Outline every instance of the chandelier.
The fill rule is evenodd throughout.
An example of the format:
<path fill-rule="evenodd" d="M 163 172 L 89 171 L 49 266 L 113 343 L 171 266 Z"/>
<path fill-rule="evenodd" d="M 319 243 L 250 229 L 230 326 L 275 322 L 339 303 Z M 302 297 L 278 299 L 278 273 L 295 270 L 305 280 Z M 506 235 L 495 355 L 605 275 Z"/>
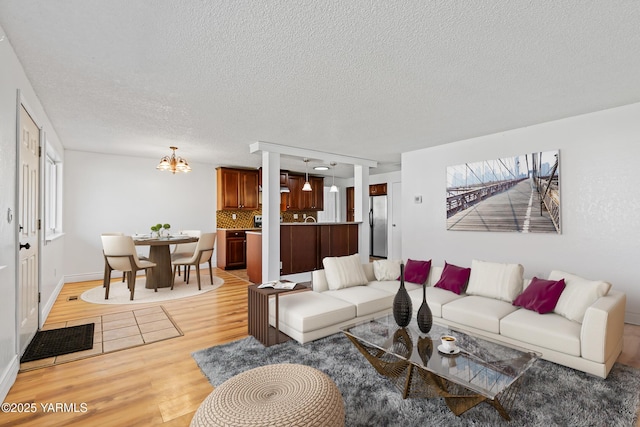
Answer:
<path fill-rule="evenodd" d="M 190 167 L 185 159 L 181 157 L 176 157 L 175 152 L 178 148 L 173 146 L 169 148 L 173 151 L 172 152 L 171 156 L 164 156 L 161 160 L 156 169 L 163 171 L 168 171 L 174 174 L 177 172 L 182 172 L 186 173 L 191 171 Z"/>

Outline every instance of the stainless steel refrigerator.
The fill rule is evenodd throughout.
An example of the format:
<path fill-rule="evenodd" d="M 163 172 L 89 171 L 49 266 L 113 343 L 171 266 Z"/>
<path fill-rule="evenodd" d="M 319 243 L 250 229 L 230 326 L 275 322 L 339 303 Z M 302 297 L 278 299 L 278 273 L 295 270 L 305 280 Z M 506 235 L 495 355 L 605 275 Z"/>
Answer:
<path fill-rule="evenodd" d="M 369 209 L 370 239 L 370 256 L 386 258 L 387 254 L 387 195 L 380 195 L 378 196 L 370 196 Z"/>

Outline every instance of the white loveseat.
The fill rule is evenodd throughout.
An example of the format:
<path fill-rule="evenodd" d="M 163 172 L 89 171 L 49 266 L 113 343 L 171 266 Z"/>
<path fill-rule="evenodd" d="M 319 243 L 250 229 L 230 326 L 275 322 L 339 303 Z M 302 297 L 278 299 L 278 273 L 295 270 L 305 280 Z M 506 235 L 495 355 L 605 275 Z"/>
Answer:
<path fill-rule="evenodd" d="M 567 273 L 555 271 L 549 276 L 555 280 L 564 276 L 567 286 L 557 306 L 564 304 L 566 311 L 586 301 L 589 305 L 577 313 L 568 313 L 574 320 L 567 319 L 567 313 L 559 314 L 553 312 L 544 314 L 514 306 L 509 299 L 522 292 L 531 281 L 520 277 L 518 286 L 517 273 L 509 278 L 499 275 L 500 268 L 514 266 L 473 260 L 467 293 L 459 294 L 435 286 L 443 271 L 443 267 L 431 267 L 426 284 L 426 298 L 432 313 L 434 322 L 500 342 L 530 349 L 540 353 L 544 359 L 601 377 L 606 378 L 621 351 L 626 300 L 625 294 L 606 287 L 605 295 L 597 297 L 592 303 L 584 299 L 589 297 L 580 286 L 584 283 L 593 283 Z M 312 273 L 313 291 L 281 295 L 279 303 L 279 329 L 302 344 L 339 332 L 341 327 L 359 321 L 372 319 L 391 312 L 393 301 L 400 285 L 398 280 L 376 280 L 372 263 L 362 265 L 361 270 L 366 278 L 366 284 L 330 289 L 326 270 L 317 270 Z M 422 302 L 423 286 L 406 282 L 405 286 L 411 297 L 415 316 Z M 493 277 L 498 281 L 511 282 L 511 287 L 491 281 L 487 289 L 482 289 L 482 277 Z M 272 325 L 275 320 L 273 306 L 270 311 Z M 473 275 L 475 266 L 476 271 L 486 273 Z M 502 293 L 498 299 L 492 292 Z"/>

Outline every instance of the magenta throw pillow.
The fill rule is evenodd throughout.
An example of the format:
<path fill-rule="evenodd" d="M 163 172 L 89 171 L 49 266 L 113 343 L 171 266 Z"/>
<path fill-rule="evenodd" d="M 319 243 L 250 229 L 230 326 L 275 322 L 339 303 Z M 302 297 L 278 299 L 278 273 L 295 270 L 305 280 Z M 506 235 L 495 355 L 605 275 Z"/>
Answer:
<path fill-rule="evenodd" d="M 553 311 L 565 287 L 564 278 L 557 281 L 540 279 L 534 277 L 528 287 L 513 301 L 513 305 L 517 306 L 543 314 Z"/>
<path fill-rule="evenodd" d="M 472 269 L 460 267 L 446 263 L 439 281 L 433 286 L 454 292 L 459 295 L 465 290 L 470 276 L 471 270 Z"/>
<path fill-rule="evenodd" d="M 423 261 L 408 259 L 404 271 L 405 281 L 408 282 L 417 284 L 422 285 L 427 281 L 430 270 L 431 264 L 431 260 L 427 261 Z"/>

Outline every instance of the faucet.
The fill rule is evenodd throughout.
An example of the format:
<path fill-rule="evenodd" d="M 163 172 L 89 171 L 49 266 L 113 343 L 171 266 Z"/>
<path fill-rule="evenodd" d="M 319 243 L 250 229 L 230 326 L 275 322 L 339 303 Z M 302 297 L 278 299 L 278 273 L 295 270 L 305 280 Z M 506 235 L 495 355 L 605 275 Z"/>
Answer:
<path fill-rule="evenodd" d="M 311 218 L 312 222 L 316 222 L 316 221 L 315 217 L 314 217 L 310 215 L 308 215 L 304 220 L 305 223 L 307 223 Z"/>

